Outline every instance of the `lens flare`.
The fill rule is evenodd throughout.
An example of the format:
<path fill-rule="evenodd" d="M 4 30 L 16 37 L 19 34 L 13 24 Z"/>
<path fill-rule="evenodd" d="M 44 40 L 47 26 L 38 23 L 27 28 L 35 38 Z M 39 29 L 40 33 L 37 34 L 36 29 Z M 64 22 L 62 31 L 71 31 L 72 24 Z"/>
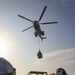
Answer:
<path fill-rule="evenodd" d="M 0 57 L 3 57 L 6 53 L 6 41 L 4 39 L 0 38 Z"/>

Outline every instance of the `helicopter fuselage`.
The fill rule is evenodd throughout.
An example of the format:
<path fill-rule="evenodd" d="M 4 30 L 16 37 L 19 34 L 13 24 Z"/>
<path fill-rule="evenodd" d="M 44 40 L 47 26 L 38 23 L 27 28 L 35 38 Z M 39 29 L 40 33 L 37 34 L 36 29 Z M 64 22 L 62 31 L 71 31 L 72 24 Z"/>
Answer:
<path fill-rule="evenodd" d="M 37 36 L 42 37 L 41 35 L 45 36 L 44 35 L 44 31 L 41 31 L 41 28 L 39 22 L 35 20 L 33 23 L 34 29 L 35 29 L 35 33 L 34 33 L 36 38 Z"/>
<path fill-rule="evenodd" d="M 23 32 L 33 27 L 34 27 L 35 32 L 34 33 L 36 38 L 38 36 L 42 39 L 47 39 L 45 38 L 47 37 L 42 37 L 42 34 L 44 36 L 44 31 L 41 30 L 40 24 L 44 25 L 47 24 L 54 24 L 59 22 L 51 22 L 39 23 L 41 20 L 47 7 L 48 6 L 45 6 L 38 21 L 37 20 L 33 21 L 32 20 L 20 15 L 17 15 L 20 17 L 33 23 L 33 25 L 21 31 Z"/>

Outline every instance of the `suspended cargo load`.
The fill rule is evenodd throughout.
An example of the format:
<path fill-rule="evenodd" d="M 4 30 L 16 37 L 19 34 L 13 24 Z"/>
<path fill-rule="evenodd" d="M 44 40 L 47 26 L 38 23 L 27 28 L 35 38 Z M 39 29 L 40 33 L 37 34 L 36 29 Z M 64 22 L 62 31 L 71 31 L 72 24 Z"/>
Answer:
<path fill-rule="evenodd" d="M 41 51 L 39 49 L 39 53 L 38 51 L 37 55 L 39 59 L 42 58 L 43 58 Z"/>

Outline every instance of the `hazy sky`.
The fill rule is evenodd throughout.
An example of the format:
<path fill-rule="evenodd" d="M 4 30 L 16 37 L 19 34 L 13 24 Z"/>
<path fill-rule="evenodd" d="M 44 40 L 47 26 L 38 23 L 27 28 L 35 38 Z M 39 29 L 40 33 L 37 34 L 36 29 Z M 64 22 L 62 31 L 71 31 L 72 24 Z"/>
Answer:
<path fill-rule="evenodd" d="M 0 49 L 0 56 L 4 57 L 5 58 L 12 63 L 13 66 L 15 67 L 17 71 L 17 75 L 25 75 L 30 71 L 34 70 L 39 71 L 47 71 L 48 73 L 48 74 L 56 71 L 57 68 L 61 67 L 65 69 L 68 74 L 69 75 L 74 75 L 75 73 L 75 0 L 0 0 L 0 40 L 5 42 L 5 46 L 3 50 Z M 43 16 L 41 21 L 39 22 L 48 22 L 58 21 L 58 24 L 53 24 L 42 26 L 41 27 L 42 31 L 43 29 L 45 33 L 45 37 L 46 35 L 47 39 L 43 40 L 43 43 L 40 39 L 40 49 L 43 54 L 43 58 L 42 59 L 38 59 L 37 57 L 37 53 L 39 50 L 38 37 L 37 39 L 34 35 L 34 30 L 33 28 L 25 32 L 22 32 L 22 30 L 32 25 L 32 23 L 19 17 L 18 18 L 18 14 L 22 15 L 34 21 L 35 20 L 39 20 L 39 18 L 41 14 L 44 7 L 44 6 L 48 6 Z M 0 43 L 1 46 L 3 44 L 1 43 Z"/>

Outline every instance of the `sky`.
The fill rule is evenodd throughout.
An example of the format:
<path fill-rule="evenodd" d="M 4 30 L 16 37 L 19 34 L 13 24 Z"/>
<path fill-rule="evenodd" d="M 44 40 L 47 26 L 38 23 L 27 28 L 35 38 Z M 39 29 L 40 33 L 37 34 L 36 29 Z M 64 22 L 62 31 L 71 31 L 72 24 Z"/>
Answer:
<path fill-rule="evenodd" d="M 0 0 L 0 57 L 3 57 L 9 61 L 16 69 L 16 71 L 17 75 L 24 75 L 28 74 L 29 71 L 44 71 L 48 72 L 48 74 L 52 73 L 56 73 L 56 69 L 57 69 L 60 67 L 65 69 L 68 75 L 74 75 L 75 73 L 75 37 L 75 0 L 10 0 Z M 32 28 L 26 31 L 27 32 L 22 32 L 22 30 L 32 25 L 32 23 L 26 20 L 19 17 L 18 18 L 18 14 L 19 14 L 30 19 L 34 21 L 35 20 L 39 20 L 41 14 L 45 6 L 47 6 L 47 8 L 40 22 L 40 23 L 45 22 L 51 22 L 58 21 L 58 24 L 54 24 L 44 25 L 45 26 L 40 25 L 42 30 L 43 30 L 47 39 L 43 40 L 43 43 L 41 40 L 39 41 L 39 38 L 34 36 L 34 29 Z M 40 50 L 42 53 L 43 54 L 43 58 L 42 59 L 38 59 L 37 56 L 37 54 L 39 50 L 39 44 L 40 42 Z"/>

